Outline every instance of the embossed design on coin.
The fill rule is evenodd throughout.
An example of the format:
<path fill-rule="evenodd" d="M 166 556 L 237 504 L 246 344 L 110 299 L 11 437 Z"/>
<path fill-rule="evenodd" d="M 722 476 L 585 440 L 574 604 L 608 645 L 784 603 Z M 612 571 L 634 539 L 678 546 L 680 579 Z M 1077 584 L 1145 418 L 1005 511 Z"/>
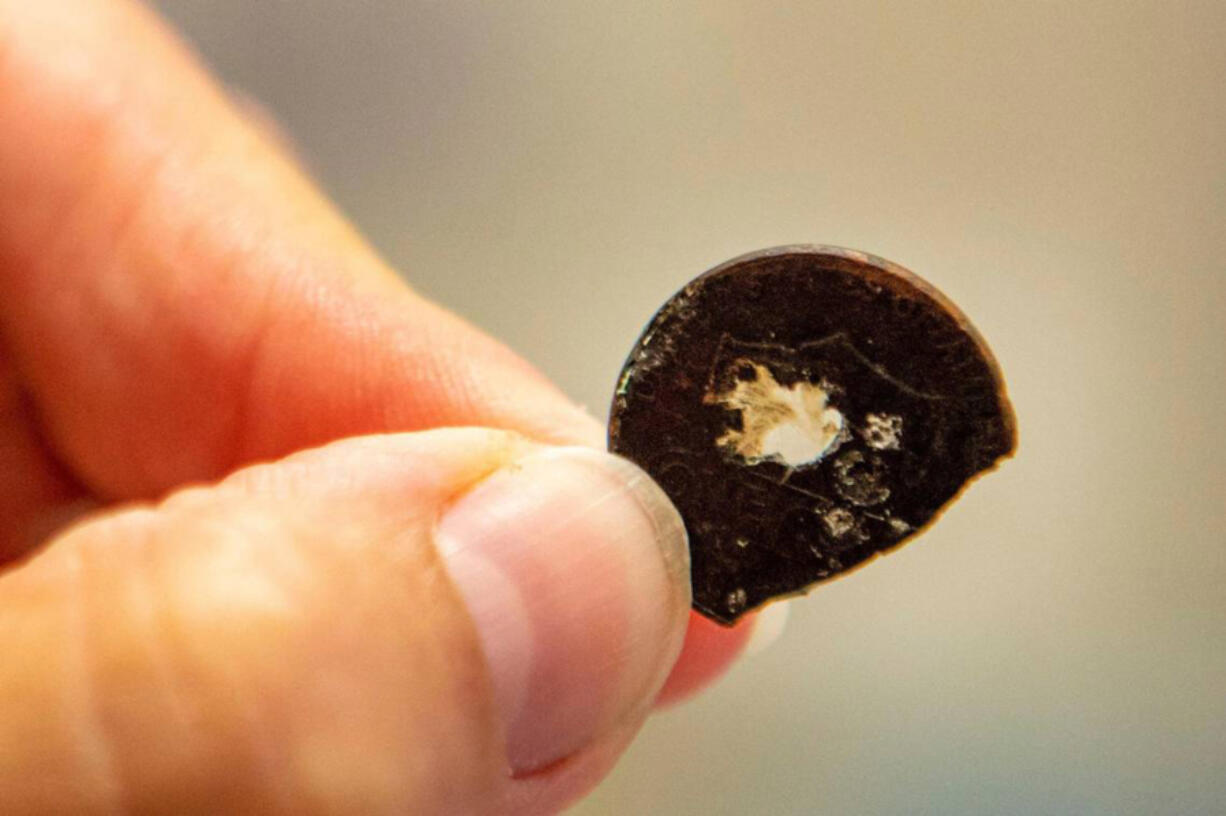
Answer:
<path fill-rule="evenodd" d="M 919 533 L 969 481 L 1014 451 L 1015 423 L 1000 374 L 987 347 L 964 316 L 929 284 L 891 262 L 858 252 L 829 247 L 796 246 L 753 253 L 721 265 L 691 282 L 654 316 L 628 358 L 617 387 L 610 419 L 610 449 L 639 463 L 663 486 L 684 517 L 690 538 L 695 609 L 729 625 L 747 611 L 847 571 Z"/>

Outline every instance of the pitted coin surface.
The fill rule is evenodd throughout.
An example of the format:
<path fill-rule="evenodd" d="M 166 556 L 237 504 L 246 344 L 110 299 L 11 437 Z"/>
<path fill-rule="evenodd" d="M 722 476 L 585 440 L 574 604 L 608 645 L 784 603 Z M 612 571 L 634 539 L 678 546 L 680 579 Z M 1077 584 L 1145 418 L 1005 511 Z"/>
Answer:
<path fill-rule="evenodd" d="M 694 280 L 665 304 L 649 323 L 625 364 L 613 402 L 609 431 L 610 449 L 638 463 L 659 482 L 682 513 L 690 536 L 694 608 L 725 625 L 769 600 L 799 593 L 913 537 L 972 479 L 1014 451 L 1015 423 L 998 368 L 983 340 L 957 308 L 925 281 L 895 264 L 863 253 L 831 247 L 795 246 L 762 251 L 731 260 Z"/>

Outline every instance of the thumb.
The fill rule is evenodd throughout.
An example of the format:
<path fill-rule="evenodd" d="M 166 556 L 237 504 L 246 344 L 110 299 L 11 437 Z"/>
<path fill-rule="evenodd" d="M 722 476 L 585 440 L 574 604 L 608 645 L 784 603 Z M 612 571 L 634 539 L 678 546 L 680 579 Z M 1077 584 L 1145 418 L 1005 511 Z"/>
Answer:
<path fill-rule="evenodd" d="M 657 487 L 630 463 L 593 450 L 537 446 L 505 432 L 471 429 L 357 438 L 239 472 L 218 486 L 185 490 L 152 509 L 130 509 L 73 527 L 27 563 L 0 576 L 0 699 L 20 702 L 0 707 L 0 812 L 362 812 L 466 813 L 555 810 L 596 783 L 646 714 L 681 646 L 689 602 L 687 553 L 681 521 Z"/>

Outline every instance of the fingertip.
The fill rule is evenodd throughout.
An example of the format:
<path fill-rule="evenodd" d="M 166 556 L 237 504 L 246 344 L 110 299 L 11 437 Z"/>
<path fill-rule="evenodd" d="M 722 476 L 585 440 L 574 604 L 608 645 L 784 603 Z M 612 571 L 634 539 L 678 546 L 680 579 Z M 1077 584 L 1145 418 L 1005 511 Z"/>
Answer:
<path fill-rule="evenodd" d="M 688 554 L 683 524 L 672 505 L 647 475 L 626 460 L 586 448 L 543 448 L 493 474 L 449 507 L 437 530 L 436 544 L 479 632 L 506 727 L 508 768 L 518 778 L 534 775 L 586 750 L 610 733 L 644 717 L 680 651 L 690 599 Z"/>
<path fill-rule="evenodd" d="M 714 682 L 741 656 L 755 631 L 757 614 L 752 613 L 741 618 L 736 625 L 726 628 L 691 610 L 685 641 L 679 658 L 656 700 L 656 707 L 666 707 L 687 699 Z"/>

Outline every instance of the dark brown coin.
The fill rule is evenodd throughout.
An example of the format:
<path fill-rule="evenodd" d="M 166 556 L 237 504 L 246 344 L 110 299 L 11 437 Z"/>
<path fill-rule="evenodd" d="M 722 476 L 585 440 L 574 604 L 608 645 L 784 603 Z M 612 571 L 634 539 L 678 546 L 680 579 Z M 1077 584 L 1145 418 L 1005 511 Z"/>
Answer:
<path fill-rule="evenodd" d="M 799 593 L 915 536 L 971 479 L 1014 451 L 1015 425 L 1000 373 L 985 343 L 955 306 L 919 277 L 883 259 L 841 248 L 797 246 L 766 250 L 737 258 L 702 275 L 676 294 L 651 320 L 625 364 L 613 403 L 609 430 L 611 450 L 638 463 L 660 483 L 682 513 L 691 541 L 694 608 L 719 622 L 729 623 L 768 600 Z"/>

